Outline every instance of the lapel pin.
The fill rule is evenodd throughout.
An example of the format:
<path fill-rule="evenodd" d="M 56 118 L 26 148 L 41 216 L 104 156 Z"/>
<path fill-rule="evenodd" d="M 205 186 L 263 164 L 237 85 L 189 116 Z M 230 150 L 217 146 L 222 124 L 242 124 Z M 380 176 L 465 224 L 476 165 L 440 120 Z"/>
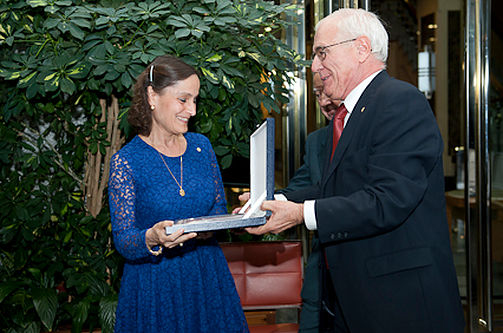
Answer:
<path fill-rule="evenodd" d="M 362 106 L 361 113 L 363 113 L 365 109 L 365 105 L 363 108 Z"/>

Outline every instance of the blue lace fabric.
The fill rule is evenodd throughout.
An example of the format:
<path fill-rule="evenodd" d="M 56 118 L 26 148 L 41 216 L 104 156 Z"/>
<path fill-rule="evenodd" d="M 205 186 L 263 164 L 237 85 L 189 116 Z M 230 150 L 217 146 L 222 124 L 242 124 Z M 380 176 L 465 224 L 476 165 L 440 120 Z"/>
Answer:
<path fill-rule="evenodd" d="M 193 239 L 174 249 L 165 248 L 160 256 L 154 256 L 148 251 L 145 241 L 145 231 L 159 221 L 228 213 L 220 172 L 214 152 L 208 139 L 202 135 L 190 132 L 185 134 L 187 148 L 183 155 L 183 187 L 186 196 L 179 196 L 179 187 L 164 164 L 158 152 L 137 136 L 113 156 L 110 165 L 109 196 L 112 230 L 115 248 L 126 260 L 123 273 L 116 316 L 115 332 L 129 332 L 148 333 L 173 332 L 194 333 L 198 332 L 233 333 L 249 332 L 236 289 L 225 258 L 216 240 L 212 238 L 205 240 Z M 176 179 L 180 182 L 180 157 L 162 156 Z"/>

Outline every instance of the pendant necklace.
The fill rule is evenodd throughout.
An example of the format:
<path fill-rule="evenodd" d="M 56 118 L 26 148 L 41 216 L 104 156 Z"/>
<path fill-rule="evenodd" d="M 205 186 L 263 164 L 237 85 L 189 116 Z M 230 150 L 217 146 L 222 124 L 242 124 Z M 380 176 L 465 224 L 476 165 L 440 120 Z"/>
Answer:
<path fill-rule="evenodd" d="M 177 180 L 168 166 L 165 161 L 163 157 L 159 151 L 158 152 L 158 153 L 173 179 L 174 179 L 176 183 L 179 187 L 180 188 L 179 193 L 180 196 L 185 196 L 185 192 L 183 188 L 183 160 L 181 155 L 180 158 L 180 171 L 181 177 L 180 184 Z"/>

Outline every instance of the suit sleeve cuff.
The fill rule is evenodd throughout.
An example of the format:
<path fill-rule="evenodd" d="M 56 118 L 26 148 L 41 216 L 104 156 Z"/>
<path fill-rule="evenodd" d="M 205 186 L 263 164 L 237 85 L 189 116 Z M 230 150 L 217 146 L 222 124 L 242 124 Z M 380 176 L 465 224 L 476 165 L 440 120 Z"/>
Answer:
<path fill-rule="evenodd" d="M 315 212 L 315 200 L 306 200 L 304 203 L 304 219 L 306 227 L 309 230 L 317 230 L 317 224 Z"/>

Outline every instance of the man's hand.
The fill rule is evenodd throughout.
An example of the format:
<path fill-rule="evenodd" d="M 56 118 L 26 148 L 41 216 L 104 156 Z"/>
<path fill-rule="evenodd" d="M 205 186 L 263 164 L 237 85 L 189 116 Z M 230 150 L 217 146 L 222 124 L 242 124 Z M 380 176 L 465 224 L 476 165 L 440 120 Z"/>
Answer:
<path fill-rule="evenodd" d="M 272 213 L 266 224 L 258 227 L 251 227 L 244 229 L 251 234 L 260 235 L 267 233 L 272 233 L 276 234 L 290 228 L 303 222 L 303 204 L 299 204 L 289 201 L 263 201 L 261 208 L 263 210 L 270 210 Z"/>

